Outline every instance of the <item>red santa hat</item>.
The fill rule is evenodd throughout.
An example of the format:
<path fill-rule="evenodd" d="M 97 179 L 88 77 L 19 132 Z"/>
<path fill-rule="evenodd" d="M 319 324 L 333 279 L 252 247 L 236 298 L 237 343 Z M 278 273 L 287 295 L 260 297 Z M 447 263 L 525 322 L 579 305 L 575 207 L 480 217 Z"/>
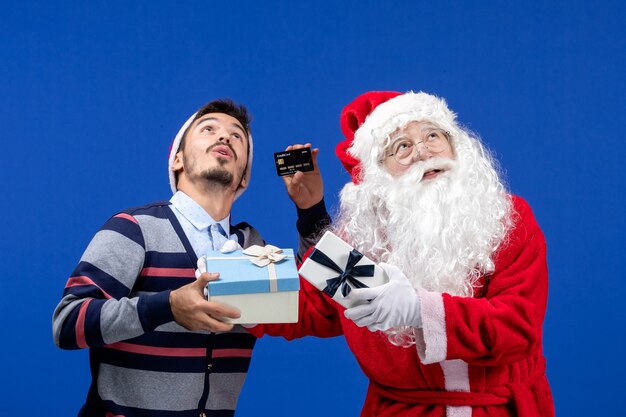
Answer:
<path fill-rule="evenodd" d="M 177 184 L 176 173 L 172 167 L 179 149 L 183 136 L 186 131 L 196 118 L 197 112 L 196 112 L 183 124 L 175 137 L 170 149 L 168 164 L 169 183 L 173 194 L 177 192 Z M 240 186 L 235 195 L 235 199 L 239 197 L 245 190 L 249 184 L 250 180 L 253 155 L 253 142 L 251 133 L 248 130 L 248 142 L 249 146 L 248 157 L 248 162 L 244 176 L 246 187 Z"/>
<path fill-rule="evenodd" d="M 413 121 L 427 120 L 446 130 L 455 131 L 455 123 L 456 115 L 449 110 L 444 100 L 435 96 L 421 92 L 415 93 L 411 91 L 404 93 L 389 91 L 372 91 L 362 94 L 344 108 L 340 118 L 340 125 L 346 139 L 338 144 L 336 148 L 336 153 L 346 170 L 351 174 L 353 183 L 358 184 L 361 180 L 363 169 L 373 163 L 377 163 L 379 152 L 384 144 L 387 135 Z"/>

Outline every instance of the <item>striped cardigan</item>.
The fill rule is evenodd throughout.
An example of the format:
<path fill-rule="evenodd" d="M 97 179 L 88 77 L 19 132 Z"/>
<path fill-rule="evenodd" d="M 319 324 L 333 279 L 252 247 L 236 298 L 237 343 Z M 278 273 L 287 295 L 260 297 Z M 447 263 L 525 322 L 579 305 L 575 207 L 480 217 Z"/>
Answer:
<path fill-rule="evenodd" d="M 232 416 L 248 369 L 252 350 L 256 339 L 239 325 L 229 332 L 216 334 L 203 331 L 190 332 L 174 322 L 169 303 L 170 291 L 193 281 L 197 259 L 178 221 L 165 201 L 123 211 L 109 219 L 93 238 L 67 283 L 62 298 L 53 315 L 53 331 L 55 343 L 63 349 L 89 348 L 92 381 L 86 402 L 80 411 L 79 416 L 119 417 L 124 416 L 179 417 Z M 254 228 L 244 222 L 231 228 L 244 248 L 254 244 L 263 244 L 263 240 Z"/>

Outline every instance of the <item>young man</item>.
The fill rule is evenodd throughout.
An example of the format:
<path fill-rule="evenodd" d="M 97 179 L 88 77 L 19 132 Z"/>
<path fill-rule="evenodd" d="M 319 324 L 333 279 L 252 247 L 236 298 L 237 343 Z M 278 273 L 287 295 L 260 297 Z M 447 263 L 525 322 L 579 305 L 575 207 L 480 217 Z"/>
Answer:
<path fill-rule="evenodd" d="M 343 333 L 370 384 L 361 416 L 475 416 L 554 416 L 554 409 L 542 352 L 542 326 L 547 300 L 546 242 L 526 201 L 507 193 L 490 157 L 477 138 L 459 126 L 444 100 L 424 93 L 369 92 L 355 99 L 342 113 L 341 126 L 347 139 L 338 145 L 337 153 L 353 180 L 342 189 L 340 213 L 332 227 L 334 232 L 386 270 L 390 283 L 374 288 L 352 289 L 348 297 L 369 302 L 346 310 L 305 281 L 301 281 L 300 320 L 296 325 L 259 325 L 249 330 L 255 335 L 281 335 L 289 339 L 309 335 L 332 337 Z M 286 183 L 291 196 L 291 184 Z"/>
<path fill-rule="evenodd" d="M 226 243 L 243 247 L 264 243 L 258 232 L 246 223 L 230 224 L 230 213 L 233 203 L 245 190 L 250 180 L 253 146 L 246 109 L 227 100 L 216 100 L 203 107 L 182 126 L 172 145 L 168 168 L 173 196 L 169 202 L 158 202 L 120 212 L 109 219 L 92 240 L 66 285 L 63 297 L 53 315 L 54 342 L 63 349 L 89 348 L 92 382 L 86 402 L 78 415 L 105 417 L 159 416 L 178 417 L 232 416 L 248 369 L 251 353 L 256 339 L 241 327 L 225 323 L 223 317 L 238 318 L 240 313 L 219 303 L 207 301 L 202 292 L 208 281 L 217 279 L 219 274 L 204 273 L 195 279 L 197 260 L 210 249 L 218 250 Z"/>

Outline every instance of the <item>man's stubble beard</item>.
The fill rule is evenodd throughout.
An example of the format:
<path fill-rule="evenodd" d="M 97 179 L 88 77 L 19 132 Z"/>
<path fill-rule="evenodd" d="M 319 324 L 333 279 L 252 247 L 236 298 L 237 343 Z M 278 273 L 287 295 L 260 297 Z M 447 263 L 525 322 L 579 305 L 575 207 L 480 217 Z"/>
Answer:
<path fill-rule="evenodd" d="M 218 188 L 226 188 L 232 185 L 234 178 L 233 174 L 223 167 L 228 161 L 221 158 L 216 158 L 220 167 L 211 167 L 194 175 L 196 165 L 197 166 L 195 158 L 186 156 L 183 152 L 183 163 L 189 173 L 207 182 L 207 185 L 211 188 L 217 187 Z"/>
<path fill-rule="evenodd" d="M 213 183 L 219 186 L 226 187 L 232 184 L 234 178 L 233 174 L 224 168 L 224 165 L 228 162 L 222 158 L 217 158 L 217 162 L 221 166 L 217 167 L 210 168 L 202 172 L 201 176 L 210 183 Z"/>

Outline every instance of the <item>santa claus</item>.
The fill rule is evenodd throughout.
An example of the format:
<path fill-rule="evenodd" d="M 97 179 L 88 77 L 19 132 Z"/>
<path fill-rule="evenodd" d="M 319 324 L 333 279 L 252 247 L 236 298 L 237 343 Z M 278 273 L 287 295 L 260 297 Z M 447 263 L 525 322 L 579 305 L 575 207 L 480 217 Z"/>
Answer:
<path fill-rule="evenodd" d="M 547 300 L 547 274 L 545 240 L 526 201 L 507 193 L 493 160 L 476 136 L 461 127 L 443 99 L 425 93 L 369 92 L 358 97 L 343 110 L 340 123 L 346 139 L 337 146 L 337 154 L 353 180 L 341 190 L 339 213 L 331 228 L 346 241 L 381 266 L 390 280 L 380 287 L 353 289 L 347 297 L 369 301 L 346 310 L 302 279 L 299 323 L 292 325 L 259 325 L 249 330 L 258 336 L 269 334 L 293 338 L 307 335 L 326 336 L 344 335 L 370 384 L 361 416 L 554 416 L 553 403 L 545 372 L 545 359 L 542 353 L 542 326 Z M 304 194 L 306 177 L 301 174 L 286 182 L 291 197 Z"/>

